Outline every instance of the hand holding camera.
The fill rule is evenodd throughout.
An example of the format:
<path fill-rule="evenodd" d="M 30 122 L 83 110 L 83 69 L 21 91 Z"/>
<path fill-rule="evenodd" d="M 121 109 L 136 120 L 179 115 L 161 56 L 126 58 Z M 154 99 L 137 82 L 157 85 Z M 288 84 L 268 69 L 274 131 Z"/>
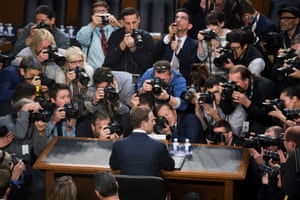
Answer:
<path fill-rule="evenodd" d="M 12 167 L 11 180 L 16 181 L 18 181 L 21 175 L 22 175 L 26 168 L 25 165 L 22 160 L 20 160 L 15 164 L 12 163 Z"/>
<path fill-rule="evenodd" d="M 177 32 L 177 25 L 174 21 L 174 23 L 170 24 L 168 28 L 169 31 L 168 35 L 168 39 L 172 41 L 173 40 L 175 40 L 175 36 Z"/>

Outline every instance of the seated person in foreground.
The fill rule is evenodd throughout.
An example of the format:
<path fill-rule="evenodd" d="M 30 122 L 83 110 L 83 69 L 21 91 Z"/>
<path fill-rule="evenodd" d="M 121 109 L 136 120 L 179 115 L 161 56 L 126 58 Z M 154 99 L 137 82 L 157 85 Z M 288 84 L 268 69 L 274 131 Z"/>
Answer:
<path fill-rule="evenodd" d="M 136 175 L 153 176 L 157 176 L 162 177 L 161 169 L 168 170 L 174 170 L 174 161 L 169 153 L 167 148 L 165 144 L 159 141 L 150 138 L 148 134 L 152 133 L 153 129 L 154 121 L 154 116 L 152 112 L 149 108 L 143 106 L 139 106 L 132 109 L 130 116 L 130 121 L 133 128 L 133 132 L 127 137 L 114 143 L 110 157 L 109 163 L 112 170 L 120 170 L 120 173 L 124 175 Z"/>

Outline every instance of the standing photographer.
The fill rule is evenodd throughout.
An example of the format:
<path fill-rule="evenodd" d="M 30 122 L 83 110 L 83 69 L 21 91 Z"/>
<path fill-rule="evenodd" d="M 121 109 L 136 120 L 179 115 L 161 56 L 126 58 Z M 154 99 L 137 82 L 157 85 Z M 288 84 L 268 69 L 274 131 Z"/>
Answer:
<path fill-rule="evenodd" d="M 112 33 L 108 41 L 108 52 L 103 65 L 109 67 L 113 70 L 121 71 L 125 71 L 136 74 L 141 74 L 145 72 L 148 67 L 152 65 L 152 53 L 154 46 L 154 42 L 151 36 L 148 32 L 138 29 L 140 24 L 140 17 L 138 12 L 136 9 L 129 7 L 122 9 L 121 16 L 121 22 L 124 27 L 117 30 Z"/>
<path fill-rule="evenodd" d="M 45 28 L 51 32 L 58 47 L 61 48 L 65 49 L 69 47 L 70 43 L 69 39 L 60 29 L 55 26 L 55 14 L 53 10 L 49 7 L 46 5 L 41 5 L 36 9 L 35 14 L 35 24 L 31 23 L 25 26 L 22 32 L 22 34 L 19 40 L 17 40 L 15 44 L 14 43 L 13 54 L 16 55 L 24 48 L 30 45 L 32 41 L 36 31 L 41 28 Z"/>
<path fill-rule="evenodd" d="M 106 1 L 102 0 L 100 1 L 96 1 L 92 6 L 92 10 L 91 21 L 88 25 L 81 27 L 76 36 L 77 41 L 80 43 L 87 58 L 87 62 L 95 69 L 101 67 L 104 61 L 105 57 L 107 53 L 107 42 L 112 32 L 119 28 L 121 24 L 117 20 L 113 15 L 109 13 L 109 6 Z"/>

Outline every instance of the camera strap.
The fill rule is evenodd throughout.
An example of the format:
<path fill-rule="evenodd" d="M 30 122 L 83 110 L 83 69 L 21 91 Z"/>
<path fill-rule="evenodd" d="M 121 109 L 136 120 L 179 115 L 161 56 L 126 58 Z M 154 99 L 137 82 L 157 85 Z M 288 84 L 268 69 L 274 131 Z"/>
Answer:
<path fill-rule="evenodd" d="M 61 120 L 56 124 L 57 130 L 57 136 L 63 136 L 62 129 L 62 120 Z"/>

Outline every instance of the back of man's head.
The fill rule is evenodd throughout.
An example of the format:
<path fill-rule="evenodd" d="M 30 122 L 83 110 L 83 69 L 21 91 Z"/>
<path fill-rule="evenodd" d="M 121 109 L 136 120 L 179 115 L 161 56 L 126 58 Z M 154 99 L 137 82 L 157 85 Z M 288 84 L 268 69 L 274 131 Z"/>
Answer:
<path fill-rule="evenodd" d="M 134 107 L 131 111 L 130 116 L 130 120 L 132 128 L 136 129 L 137 128 L 141 128 L 142 122 L 145 121 L 149 120 L 149 114 L 151 111 L 149 107 L 143 106 L 137 106 L 139 107 Z"/>
<path fill-rule="evenodd" d="M 245 44 L 249 44 L 250 43 L 249 38 L 249 34 L 245 31 L 247 30 L 238 29 L 234 29 L 226 35 L 226 40 L 231 43 L 235 42 L 236 43 L 240 43 L 241 47 L 244 47 Z"/>
<path fill-rule="evenodd" d="M 96 194 L 100 199 L 107 197 L 109 197 L 114 196 L 118 194 L 118 186 L 117 182 L 115 178 L 111 173 L 105 172 L 100 172 L 94 175 L 94 186 Z"/>
<path fill-rule="evenodd" d="M 295 142 L 297 146 L 300 145 L 300 126 L 292 126 L 294 127 L 290 127 L 285 131 L 287 131 L 286 134 L 286 140 L 289 140 Z"/>

